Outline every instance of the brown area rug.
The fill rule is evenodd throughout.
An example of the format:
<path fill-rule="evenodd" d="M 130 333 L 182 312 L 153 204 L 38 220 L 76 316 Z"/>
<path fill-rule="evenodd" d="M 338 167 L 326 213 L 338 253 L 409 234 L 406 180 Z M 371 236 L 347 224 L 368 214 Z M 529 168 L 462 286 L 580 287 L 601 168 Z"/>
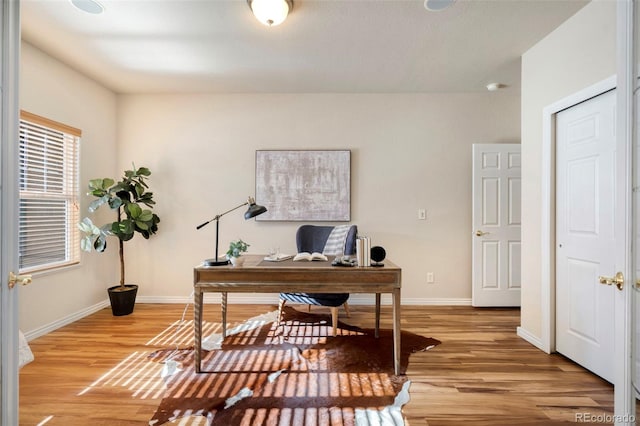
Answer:
<path fill-rule="evenodd" d="M 158 425 L 187 416 L 204 416 L 210 425 L 355 425 L 356 409 L 380 409 L 391 404 L 407 379 L 405 373 L 411 353 L 428 349 L 440 343 L 440 341 L 402 331 L 401 376 L 393 375 L 392 330 L 380 330 L 380 337 L 376 340 L 372 329 L 362 329 L 339 323 L 338 337 L 331 337 L 330 315 L 305 313 L 286 307 L 280 327 L 274 323 L 226 337 L 220 350 L 203 351 L 203 374 L 194 373 L 194 348 L 179 350 L 160 350 L 149 356 L 158 363 L 170 359 L 180 365 L 181 370 L 167 378 L 166 393 L 149 424 Z"/>

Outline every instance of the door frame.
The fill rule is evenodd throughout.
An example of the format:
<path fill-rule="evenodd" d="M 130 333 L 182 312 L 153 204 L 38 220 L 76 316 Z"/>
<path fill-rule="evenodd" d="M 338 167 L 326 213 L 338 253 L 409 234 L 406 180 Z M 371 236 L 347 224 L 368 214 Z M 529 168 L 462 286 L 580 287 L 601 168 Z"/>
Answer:
<path fill-rule="evenodd" d="M 634 412 L 634 395 L 631 381 L 632 361 L 631 326 L 633 317 L 632 300 L 630 294 L 632 278 L 631 257 L 631 242 L 632 221 L 631 212 L 632 204 L 630 178 L 632 170 L 631 164 L 633 115 L 633 22 L 634 0 L 618 2 L 616 30 L 618 43 L 617 54 L 617 74 L 581 90 L 544 108 L 543 113 L 541 225 L 541 312 L 542 328 L 538 347 L 548 353 L 555 352 L 555 311 L 556 307 L 555 294 L 556 283 L 555 278 L 555 188 L 556 114 L 560 111 L 614 89 L 617 90 L 616 134 L 623 139 L 625 164 L 622 170 L 617 171 L 616 179 L 624 185 L 625 201 L 627 208 L 618 213 L 625 230 L 623 240 L 617 245 L 626 252 L 615 257 L 625 257 L 625 265 L 618 268 L 627 278 L 624 290 L 615 292 L 615 310 L 624 312 L 620 321 L 616 315 L 615 324 L 616 341 L 612 362 L 616 362 L 614 389 L 615 425 L 632 424 L 626 414 Z"/>
<path fill-rule="evenodd" d="M 626 208 L 620 212 L 616 212 L 618 220 L 624 224 L 623 241 L 616 246 L 616 258 L 624 258 L 624 266 L 617 269 L 625 275 L 625 285 L 622 291 L 615 291 L 615 309 L 624 313 L 615 317 L 615 341 L 614 356 L 612 360 L 615 364 L 614 419 L 616 425 L 636 425 L 635 418 L 628 417 L 628 413 L 636 416 L 636 394 L 634 389 L 632 376 L 634 359 L 638 354 L 633 354 L 632 333 L 634 326 L 634 309 L 632 292 L 635 279 L 632 256 L 633 242 L 633 216 L 634 212 L 632 191 L 633 187 L 633 157 L 634 133 L 637 129 L 635 123 L 637 103 L 634 98 L 634 91 L 636 75 L 636 63 L 634 41 L 636 29 L 635 14 L 636 0 L 627 0 L 617 2 L 616 13 L 616 37 L 617 41 L 616 58 L 617 84 L 617 121 L 616 125 L 617 135 L 622 142 L 622 152 L 620 153 L 626 161 L 621 169 L 617 170 L 616 179 L 625 186 L 623 195 Z"/>
<path fill-rule="evenodd" d="M 556 126 L 556 113 L 616 88 L 616 76 L 612 76 L 548 106 L 543 109 L 542 173 L 541 222 L 541 299 L 542 325 L 539 348 L 548 353 L 555 352 L 555 310 L 556 306 L 555 295 L 556 284 L 555 279 L 555 212 L 555 195 L 556 178 L 555 174 L 556 160 L 555 156 L 556 148 L 555 130 Z"/>
<path fill-rule="evenodd" d="M 555 339 L 551 342 L 555 350 L 610 382 L 615 383 L 615 363 L 611 363 L 612 349 L 615 345 L 615 320 L 618 315 L 615 309 L 616 288 L 598 284 L 598 275 L 614 275 L 620 263 L 619 234 L 620 224 L 619 209 L 613 208 L 620 190 L 618 171 L 610 161 L 619 162 L 617 128 L 617 90 L 609 90 L 555 114 L 555 175 L 554 219 L 555 223 L 554 287 L 555 307 L 550 310 L 550 318 L 554 320 Z M 589 222 L 593 229 L 577 227 L 587 234 L 571 232 L 575 212 L 569 215 L 571 201 L 577 197 L 593 197 L 596 202 L 594 212 L 589 206 Z M 582 186 L 571 184 L 571 165 L 588 164 L 594 167 L 595 175 L 579 177 L 580 181 L 592 183 L 584 193 L 578 192 Z M 584 120 L 592 122 L 594 134 L 585 135 L 579 129 L 573 141 L 570 129 L 574 123 L 580 128 Z M 593 268 L 587 282 L 574 282 L 572 271 L 579 276 L 588 269 L 574 269 L 581 264 Z M 580 284 L 578 293 L 588 293 L 585 300 L 578 303 L 571 284 Z M 574 312 L 579 317 L 588 316 L 596 322 L 573 324 Z M 596 191 L 589 194 L 589 188 Z"/>
<path fill-rule="evenodd" d="M 0 133 L 2 142 L 0 152 L 1 181 L 0 199 L 0 272 L 0 424 L 13 425 L 18 424 L 19 411 L 18 344 L 18 287 L 10 289 L 8 285 L 9 271 L 18 272 L 18 202 L 18 160 L 19 86 L 18 81 L 19 71 L 20 31 L 19 2 L 14 0 L 1 0 L 0 5 L 1 46 L 0 79 L 1 90 Z"/>

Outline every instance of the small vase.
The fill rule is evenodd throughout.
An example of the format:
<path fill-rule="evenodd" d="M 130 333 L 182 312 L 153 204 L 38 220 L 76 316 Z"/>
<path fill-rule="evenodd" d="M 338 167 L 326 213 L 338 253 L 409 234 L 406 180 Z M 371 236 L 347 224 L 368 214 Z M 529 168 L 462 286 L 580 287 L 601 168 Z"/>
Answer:
<path fill-rule="evenodd" d="M 230 261 L 233 266 L 236 267 L 241 267 L 243 264 L 245 259 L 242 257 L 230 257 Z"/>

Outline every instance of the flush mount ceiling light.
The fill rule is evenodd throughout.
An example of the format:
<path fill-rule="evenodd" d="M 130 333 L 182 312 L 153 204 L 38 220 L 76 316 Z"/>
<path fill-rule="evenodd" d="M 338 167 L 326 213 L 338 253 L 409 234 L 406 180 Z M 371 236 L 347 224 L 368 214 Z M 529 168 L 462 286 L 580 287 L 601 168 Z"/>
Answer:
<path fill-rule="evenodd" d="M 507 87 L 507 85 L 501 83 L 497 83 L 493 82 L 495 83 L 489 83 L 486 87 L 488 91 L 496 91 Z"/>
<path fill-rule="evenodd" d="M 456 0 L 425 0 L 424 2 L 424 6 L 427 10 L 432 11 L 440 11 L 445 9 L 452 5 L 455 1 Z"/>
<path fill-rule="evenodd" d="M 276 26 L 283 22 L 293 7 L 293 0 L 246 0 L 249 6 L 257 19 L 266 26 Z"/>
<path fill-rule="evenodd" d="M 84 12 L 92 14 L 100 14 L 104 12 L 104 8 L 101 4 L 94 0 L 70 0 L 71 3 L 78 9 Z"/>

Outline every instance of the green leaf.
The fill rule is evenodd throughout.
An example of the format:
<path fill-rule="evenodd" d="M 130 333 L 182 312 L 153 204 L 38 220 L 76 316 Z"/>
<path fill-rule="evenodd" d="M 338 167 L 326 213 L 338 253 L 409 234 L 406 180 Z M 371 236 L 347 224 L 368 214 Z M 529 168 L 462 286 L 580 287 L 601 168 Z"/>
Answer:
<path fill-rule="evenodd" d="M 85 217 L 78 225 L 78 227 L 81 231 L 82 232 L 86 234 L 93 234 L 93 229 L 95 226 L 90 219 L 91 218 Z"/>
<path fill-rule="evenodd" d="M 123 205 L 123 201 L 121 198 L 117 197 L 114 197 L 110 199 L 109 198 L 108 202 L 111 209 L 114 210 L 118 208 Z"/>
<path fill-rule="evenodd" d="M 88 207 L 88 211 L 92 213 L 96 211 L 99 207 L 103 205 L 109 201 L 109 199 L 108 195 L 105 195 L 91 202 L 89 206 Z"/>
<path fill-rule="evenodd" d="M 122 241 L 126 241 L 130 240 L 134 237 L 134 233 L 133 232 L 129 234 L 123 234 L 119 235 L 119 237 Z"/>
<path fill-rule="evenodd" d="M 138 198 L 142 196 L 145 190 L 145 189 L 141 184 L 137 183 L 135 186 L 136 198 Z"/>
<path fill-rule="evenodd" d="M 141 214 L 138 216 L 137 220 L 142 221 L 148 222 L 153 220 L 153 214 L 151 210 L 145 209 L 146 210 L 142 210 Z"/>
<path fill-rule="evenodd" d="M 127 212 L 128 216 L 129 216 L 134 219 L 138 219 L 142 213 L 142 209 L 138 204 L 134 203 L 130 203 L 124 208 Z"/>
<path fill-rule="evenodd" d="M 93 245 L 96 251 L 100 252 L 104 252 L 106 248 L 107 244 L 105 236 L 101 235 L 95 240 Z"/>
<path fill-rule="evenodd" d="M 111 230 L 114 235 L 118 236 L 118 238 L 125 240 L 124 236 L 133 235 L 134 229 L 133 222 L 128 219 L 122 221 L 118 222 L 113 222 L 112 225 Z"/>
<path fill-rule="evenodd" d="M 92 250 L 92 241 L 91 236 L 87 235 L 81 239 L 80 244 L 81 250 L 85 251 L 86 252 L 91 252 Z"/>
<path fill-rule="evenodd" d="M 100 233 L 107 236 L 110 235 L 114 235 L 112 232 L 112 223 L 107 223 L 109 224 L 106 224 L 101 227 L 100 228 Z"/>
<path fill-rule="evenodd" d="M 89 181 L 89 189 L 92 191 L 103 191 L 103 192 L 109 189 L 115 182 L 113 179 L 109 178 L 100 178 L 98 179 L 93 179 Z"/>
<path fill-rule="evenodd" d="M 139 228 L 141 230 L 145 230 L 145 231 L 149 229 L 149 227 L 147 223 L 143 221 L 139 220 L 138 220 L 135 222 L 138 229 Z"/>
<path fill-rule="evenodd" d="M 140 167 L 137 171 L 138 176 L 139 175 L 146 176 L 150 176 L 151 174 L 150 170 L 148 168 L 144 167 Z"/>

